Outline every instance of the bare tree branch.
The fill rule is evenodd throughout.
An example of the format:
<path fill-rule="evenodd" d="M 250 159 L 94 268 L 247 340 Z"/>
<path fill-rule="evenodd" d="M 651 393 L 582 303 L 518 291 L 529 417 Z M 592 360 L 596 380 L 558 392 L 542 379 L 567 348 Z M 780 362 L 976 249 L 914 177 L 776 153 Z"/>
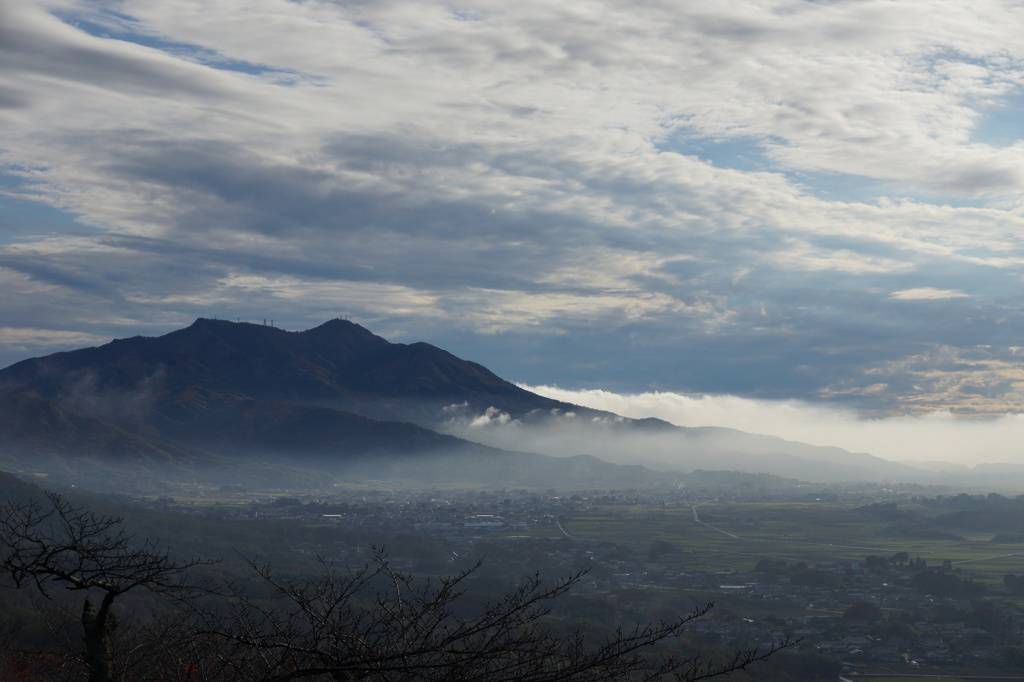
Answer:
<path fill-rule="evenodd" d="M 471 617 L 460 616 L 455 606 L 465 595 L 465 581 L 480 568 L 480 563 L 460 573 L 432 581 L 420 581 L 393 568 L 384 553 L 376 550 L 370 563 L 358 570 L 339 569 L 321 556 L 321 575 L 315 580 L 281 579 L 267 566 L 249 562 L 273 595 L 259 600 L 235 590 L 229 613 L 205 614 L 204 634 L 220 638 L 244 664 L 246 678 L 268 682 L 315 679 L 346 680 L 385 680 L 389 682 L 476 680 L 483 682 L 586 682 L 612 679 L 647 681 L 670 679 L 690 682 L 726 674 L 763 659 L 792 644 L 788 641 L 764 651 L 741 651 L 725 664 L 709 663 L 700 658 L 682 659 L 658 655 L 652 650 L 682 633 L 689 622 L 706 614 L 711 604 L 672 622 L 616 630 L 606 641 L 594 644 L 578 634 L 565 638 L 554 637 L 543 625 L 550 601 L 568 592 L 585 574 L 584 570 L 549 584 L 536 574 L 502 597 L 484 605 Z M 369 604 L 359 600 L 371 591 Z"/>
<path fill-rule="evenodd" d="M 170 600 L 187 600 L 197 595 L 202 589 L 185 581 L 188 568 L 213 562 L 196 558 L 177 562 L 153 540 L 138 540 L 124 531 L 121 518 L 97 515 L 62 499 L 60 495 L 46 492 L 44 500 L 33 499 L 24 503 L 9 501 L 0 506 L 0 575 L 6 576 L 15 587 L 31 586 L 49 600 L 53 586 L 85 593 L 81 614 L 85 661 L 92 681 L 103 682 L 114 679 L 114 660 L 111 642 L 115 624 L 110 610 L 116 598 L 132 590 L 143 589 Z"/>
<path fill-rule="evenodd" d="M 192 682 L 223 682 L 242 679 L 255 682 L 325 681 L 410 682 L 595 682 L 608 680 L 697 682 L 743 669 L 793 644 L 787 641 L 764 650 L 739 651 L 726 660 L 676 657 L 676 639 L 692 621 L 707 614 L 711 604 L 669 622 L 618 628 L 603 639 L 589 639 L 578 633 L 557 637 L 548 630 L 551 601 L 565 594 L 585 576 L 586 570 L 549 582 L 536 573 L 502 596 L 474 606 L 467 591 L 469 579 L 482 567 L 480 562 L 454 575 L 424 581 L 394 568 L 383 551 L 375 549 L 368 564 L 352 569 L 321 557 L 314 577 L 286 577 L 254 559 L 248 562 L 262 589 L 253 590 L 231 581 L 215 594 L 188 583 L 186 570 L 211 562 L 196 558 L 176 562 L 156 541 L 136 539 L 124 531 L 121 518 L 98 516 L 49 493 L 44 500 L 0 505 L 0 573 L 16 586 L 30 586 L 49 599 L 57 586 L 84 595 L 80 621 L 85 643 L 83 658 L 92 682 L 113 682 L 131 669 L 134 677 Z M 117 628 L 110 608 L 116 598 L 134 589 L 149 591 L 186 608 L 166 618 L 147 619 L 145 627 Z"/>

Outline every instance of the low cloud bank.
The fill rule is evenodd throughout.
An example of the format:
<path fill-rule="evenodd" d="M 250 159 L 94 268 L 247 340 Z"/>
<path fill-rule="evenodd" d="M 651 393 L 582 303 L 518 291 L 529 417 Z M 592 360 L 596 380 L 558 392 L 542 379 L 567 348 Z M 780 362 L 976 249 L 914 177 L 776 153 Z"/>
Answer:
<path fill-rule="evenodd" d="M 512 417 L 504 411 L 491 407 L 478 415 L 464 403 L 451 405 L 445 408 L 446 418 L 440 428 L 447 433 L 507 450 L 535 452 L 555 456 L 569 456 L 581 454 L 591 454 L 619 462 L 627 462 L 638 448 L 628 446 L 614 430 L 615 426 L 625 420 L 616 417 L 611 419 L 582 417 L 571 411 L 553 410 L 549 412 L 536 411 L 530 414 L 526 422 Z M 645 435 L 643 450 L 648 451 L 653 438 Z M 659 444 L 654 451 L 664 450 Z"/>
<path fill-rule="evenodd" d="M 656 422 L 632 420 L 615 415 L 583 408 L 534 410 L 516 417 L 492 406 L 481 412 L 464 403 L 448 405 L 440 429 L 450 434 L 503 449 L 535 452 L 553 456 L 592 455 L 609 462 L 640 465 L 667 472 L 687 472 L 700 469 L 744 471 L 812 481 L 888 480 L 921 479 L 921 471 L 864 454 L 851 453 L 836 447 L 820 447 L 786 441 L 775 436 L 755 435 L 729 428 L 682 429 Z"/>
<path fill-rule="evenodd" d="M 920 462 L 942 461 L 969 465 L 993 462 L 1024 463 L 1024 414 L 1008 414 L 997 418 L 979 419 L 959 418 L 947 412 L 934 412 L 922 417 L 904 416 L 881 419 L 863 419 L 851 410 L 796 401 L 777 401 L 757 400 L 725 395 L 687 395 L 665 392 L 618 394 L 601 390 L 569 390 L 551 386 L 520 386 L 525 389 L 555 399 L 632 418 L 656 417 L 680 426 L 720 426 L 822 446 L 835 446 L 855 452 L 866 452 L 891 461 Z"/>

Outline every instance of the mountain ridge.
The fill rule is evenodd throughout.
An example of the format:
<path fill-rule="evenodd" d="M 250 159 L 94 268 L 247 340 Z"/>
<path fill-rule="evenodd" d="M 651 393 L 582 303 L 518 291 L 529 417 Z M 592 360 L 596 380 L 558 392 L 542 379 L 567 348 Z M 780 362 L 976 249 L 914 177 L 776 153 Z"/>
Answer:
<path fill-rule="evenodd" d="M 531 393 L 504 380 L 482 366 L 425 343 L 394 344 L 347 320 L 335 319 L 303 332 L 289 332 L 275 327 L 200 318 L 188 327 L 159 337 L 134 337 L 114 340 L 102 346 L 71 351 L 25 360 L 0 371 L 0 383 L 28 385 L 49 399 L 59 399 L 85 386 L 94 393 L 131 390 L 148 380 L 168 389 L 194 385 L 275 401 L 312 403 L 384 419 L 414 416 L 428 420 L 429 411 L 446 404 L 466 401 L 483 411 L 498 399 L 500 409 L 519 413 L 540 407 L 550 409 L 576 407 Z M 94 374 L 85 372 L 84 363 Z"/>

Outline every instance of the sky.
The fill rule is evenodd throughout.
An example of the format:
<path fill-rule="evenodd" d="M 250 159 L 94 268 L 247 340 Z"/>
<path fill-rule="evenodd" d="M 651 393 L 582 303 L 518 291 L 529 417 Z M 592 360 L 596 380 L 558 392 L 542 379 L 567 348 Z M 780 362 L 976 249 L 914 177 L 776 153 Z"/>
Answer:
<path fill-rule="evenodd" d="M 628 399 L 641 408 L 657 395 L 676 423 L 702 420 L 849 448 L 868 426 L 899 440 L 904 458 L 950 457 L 1024 460 L 1024 369 L 1024 202 L 1024 4 L 997 0 L 721 0 L 714 2 L 487 2 L 264 0 L 0 0 L 0 364 L 134 335 L 162 335 L 202 317 L 256 321 L 298 331 L 344 316 L 395 342 L 428 341 L 516 381 L 598 403 Z"/>

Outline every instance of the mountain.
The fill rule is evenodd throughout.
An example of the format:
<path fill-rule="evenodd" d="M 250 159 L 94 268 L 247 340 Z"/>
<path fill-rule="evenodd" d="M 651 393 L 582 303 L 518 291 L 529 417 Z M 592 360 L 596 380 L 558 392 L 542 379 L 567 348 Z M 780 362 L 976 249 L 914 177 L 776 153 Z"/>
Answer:
<path fill-rule="evenodd" d="M 401 477 L 439 481 L 464 480 L 516 486 L 533 479 L 541 485 L 580 485 L 571 475 L 584 475 L 590 486 L 638 485 L 658 480 L 658 475 L 641 467 L 624 468 L 600 460 L 647 464 L 650 468 L 682 472 L 698 469 L 737 469 L 812 480 L 910 480 L 922 472 L 865 454 L 807 445 L 730 429 L 677 427 L 656 419 L 634 420 L 538 396 L 498 377 L 484 367 L 425 343 L 394 344 L 351 322 L 337 318 L 307 331 L 291 332 L 264 325 L 200 319 L 188 327 L 162 336 L 119 339 L 104 345 L 25 360 L 0 371 L 0 383 L 14 416 L 0 422 L 0 446 L 11 452 L 43 455 L 65 464 L 83 458 L 98 462 L 164 465 L 191 472 L 231 471 L 241 465 L 311 467 L 338 475 Z M 554 460 L 524 451 L 561 456 Z"/>
<path fill-rule="evenodd" d="M 555 459 L 533 454 L 509 452 L 428 429 L 411 422 L 432 421 L 448 405 L 500 407 L 520 413 L 572 407 L 522 390 L 475 363 L 464 361 L 428 344 L 392 344 L 349 322 L 337 319 L 305 332 L 289 332 L 266 326 L 201 319 L 189 327 L 160 337 L 119 339 L 105 345 L 25 360 L 0 372 L 0 455 L 28 472 L 41 468 L 67 474 L 88 464 L 92 482 L 112 476 L 111 467 L 151 468 L 174 478 L 201 476 L 232 481 L 256 467 L 265 482 L 267 466 L 313 468 L 339 475 L 407 480 L 435 484 L 457 481 L 504 485 L 567 485 L 580 480 L 598 486 L 616 482 L 641 486 L 655 481 L 656 475 L 639 467 L 626 468 L 586 458 Z M 304 472 L 291 471 L 285 479 L 303 478 Z M 365 415 L 404 417 L 400 422 Z"/>
<path fill-rule="evenodd" d="M 119 339 L 105 345 L 21 361 L 0 372 L 0 384 L 29 386 L 45 397 L 56 400 L 87 400 L 93 410 L 104 407 L 118 411 L 151 397 L 152 392 L 199 386 L 217 392 L 244 395 L 258 400 L 319 405 L 382 419 L 431 422 L 439 408 L 461 402 L 482 411 L 491 405 L 516 415 L 535 410 L 565 409 L 573 406 L 530 393 L 496 376 L 485 368 L 425 343 L 393 344 L 352 322 L 335 319 L 307 331 L 291 332 L 268 326 L 198 318 L 190 327 L 160 337 Z"/>

